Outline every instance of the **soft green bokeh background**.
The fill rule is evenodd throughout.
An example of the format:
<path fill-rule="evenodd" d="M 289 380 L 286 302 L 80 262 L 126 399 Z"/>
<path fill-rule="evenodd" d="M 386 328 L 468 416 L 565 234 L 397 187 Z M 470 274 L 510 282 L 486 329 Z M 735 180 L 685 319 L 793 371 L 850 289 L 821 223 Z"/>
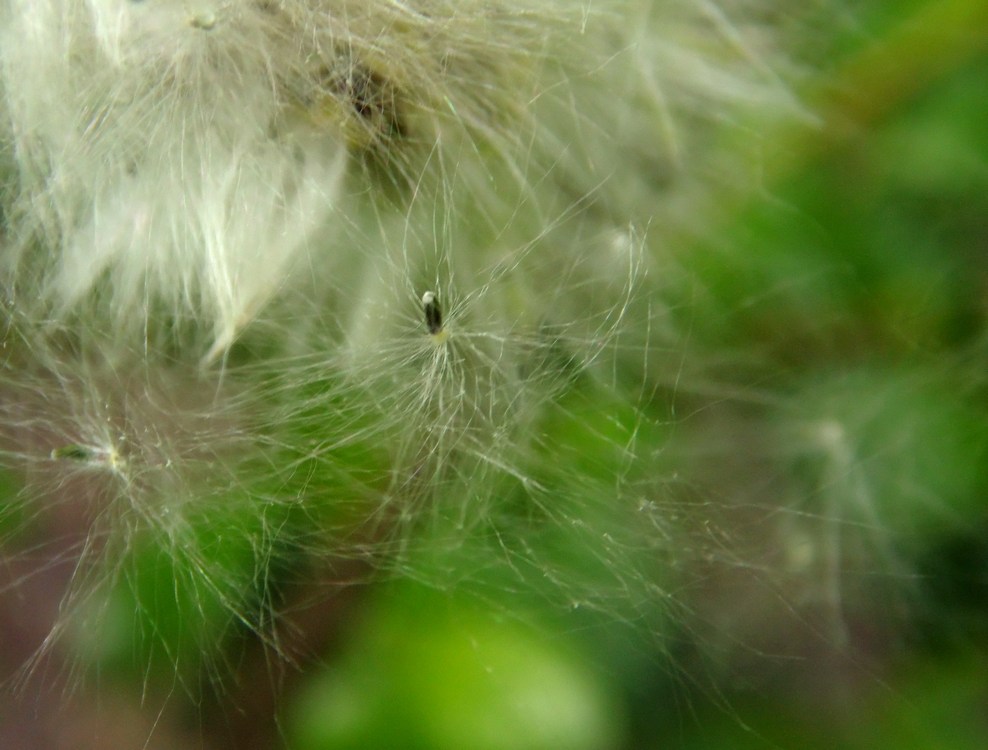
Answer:
<path fill-rule="evenodd" d="M 298 750 L 362 747 L 469 748 L 917 748 L 978 749 L 988 746 L 988 407 L 985 397 L 988 297 L 988 5 L 980 3 L 872 3 L 832 41 L 835 79 L 814 95 L 825 113 L 823 129 L 780 138 L 778 167 L 761 191 L 730 213 L 720 234 L 735 244 L 697 243 L 684 256 L 701 292 L 681 309 L 698 344 L 758 358 L 757 377 L 791 397 L 778 419 L 831 420 L 854 447 L 832 488 L 849 506 L 844 522 L 874 529 L 874 547 L 892 546 L 901 568 L 881 570 L 873 561 L 859 573 L 875 580 L 847 593 L 847 608 L 860 607 L 855 646 L 830 658 L 802 657 L 783 667 L 784 657 L 765 652 L 744 661 L 743 675 L 711 669 L 702 677 L 685 673 L 668 645 L 658 646 L 617 616 L 610 626 L 572 618 L 568 626 L 550 611 L 529 613 L 544 629 L 526 629 L 510 621 L 518 599 L 511 589 L 484 598 L 488 611 L 479 610 L 469 591 L 445 597 L 410 584 L 379 590 L 342 654 L 311 680 L 284 713 L 287 743 Z M 571 459 L 607 462 L 606 445 L 620 444 L 623 417 L 619 403 L 605 426 L 550 419 L 548 442 L 572 445 Z M 896 609 L 894 638 L 868 644 L 868 594 L 876 596 L 875 620 Z M 888 639 L 887 624 L 876 624 L 871 639 Z M 576 533 L 568 539 L 575 557 L 582 553 Z M 656 428 L 656 447 L 670 438 Z"/>

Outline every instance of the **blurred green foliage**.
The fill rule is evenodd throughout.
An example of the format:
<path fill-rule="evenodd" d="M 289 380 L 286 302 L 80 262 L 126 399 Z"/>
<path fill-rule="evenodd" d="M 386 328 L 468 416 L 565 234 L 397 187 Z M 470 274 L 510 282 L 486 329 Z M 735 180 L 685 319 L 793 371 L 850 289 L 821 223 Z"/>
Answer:
<path fill-rule="evenodd" d="M 823 426 L 815 466 L 794 460 L 793 473 L 817 473 L 812 482 L 841 498 L 844 523 L 873 529 L 873 545 L 891 544 L 911 565 L 865 586 L 883 603 L 889 586 L 910 592 L 899 643 L 843 656 L 846 680 L 812 673 L 822 662 L 810 658 L 787 679 L 778 678 L 779 662 L 766 653 L 741 685 L 689 677 L 669 659 L 671 646 L 629 633 L 615 651 L 612 634 L 526 631 L 500 622 L 497 613 L 513 611 L 511 590 L 502 591 L 500 605 L 479 616 L 454 596 L 383 593 L 339 661 L 314 678 L 289 710 L 288 745 L 299 750 L 359 747 L 471 748 L 667 748 L 981 748 L 988 744 L 988 702 L 983 623 L 988 616 L 988 454 L 988 403 L 985 392 L 988 269 L 988 68 L 981 31 L 966 24 L 985 15 L 983 3 L 951 3 L 949 8 L 872 2 L 832 47 L 847 59 L 884 64 L 882 44 L 934 40 L 902 65 L 907 69 L 927 63 L 934 74 L 915 91 L 886 91 L 876 119 L 840 134 L 768 184 L 766 193 L 741 206 L 720 235 L 733 244 L 698 243 L 687 251 L 690 301 L 678 308 L 695 340 L 756 362 L 752 375 L 792 396 L 778 423 Z M 600 466 L 601 481 L 621 473 L 622 447 L 636 441 L 660 451 L 672 434 L 642 417 L 632 396 L 591 394 L 580 384 L 539 427 L 545 441 L 580 466 L 581 483 Z M 556 550 L 577 560 L 585 546 L 572 526 L 565 534 L 557 527 Z M 577 665 L 591 662 L 595 641 L 612 670 L 606 679 Z M 582 499 L 562 514 L 593 526 L 592 503 Z M 958 24 L 958 28 L 914 29 L 927 16 Z M 551 486 L 565 488 L 566 464 L 553 466 Z M 532 704 L 524 711 L 511 702 L 530 693 Z M 844 686 L 841 696 L 821 685 L 828 681 Z M 839 436 L 825 432 L 829 424 L 841 425 Z M 490 721 L 503 722 L 503 731 L 490 731 Z M 554 620 L 548 609 L 534 619 Z M 537 713 L 552 704 L 555 715 Z"/>
<path fill-rule="evenodd" d="M 404 584 L 382 589 L 375 606 L 354 623 L 346 654 L 309 683 L 289 709 L 288 734 L 297 750 L 318 750 L 329 747 L 350 749 L 375 747 L 504 749 L 569 748 L 580 750 L 615 746 L 620 736 L 622 718 L 605 681 L 588 667 L 563 639 L 547 638 L 506 615 L 459 600 L 452 600 L 425 588 Z"/>

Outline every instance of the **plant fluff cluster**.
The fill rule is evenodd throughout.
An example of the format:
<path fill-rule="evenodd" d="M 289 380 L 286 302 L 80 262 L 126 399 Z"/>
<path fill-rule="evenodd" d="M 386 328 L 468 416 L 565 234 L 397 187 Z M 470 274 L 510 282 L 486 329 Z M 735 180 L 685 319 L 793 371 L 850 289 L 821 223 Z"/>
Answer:
<path fill-rule="evenodd" d="M 50 636 L 22 655 L 30 668 L 54 648 L 108 664 L 136 653 L 179 674 L 202 659 L 223 659 L 217 644 L 243 630 L 281 650 L 275 628 L 283 604 L 319 576 L 411 575 L 435 586 L 507 587 L 662 630 L 666 618 L 705 617 L 687 589 L 712 571 L 781 570 L 816 581 L 838 632 L 842 510 L 793 505 L 791 486 L 764 500 L 702 495 L 687 473 L 736 435 L 734 460 L 712 460 L 709 478 L 785 444 L 829 478 L 820 487 L 849 482 L 856 462 L 841 422 L 822 418 L 763 419 L 775 396 L 745 387 L 747 363 L 726 352 L 693 350 L 690 341 L 693 294 L 677 243 L 702 234 L 711 204 L 752 184 L 758 143 L 745 123 L 805 119 L 789 90 L 793 71 L 774 41 L 787 21 L 752 2 L 502 0 L 3 0 L 0 7 L 0 280 L 4 340 L 0 363 L 0 536 L 4 596 L 20 595 L 51 616 Z M 121 620 L 136 632 L 93 641 L 93 630 Z M 678 428 L 691 434 L 692 453 L 672 450 Z"/>

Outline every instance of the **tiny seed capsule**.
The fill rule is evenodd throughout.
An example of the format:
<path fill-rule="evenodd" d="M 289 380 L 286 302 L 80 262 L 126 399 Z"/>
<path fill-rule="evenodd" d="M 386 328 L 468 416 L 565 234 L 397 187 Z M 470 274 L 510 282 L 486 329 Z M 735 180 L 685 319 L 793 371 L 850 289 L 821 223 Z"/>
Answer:
<path fill-rule="evenodd" d="M 203 11 L 189 18 L 189 25 L 194 28 L 206 31 L 212 30 L 216 24 L 216 17 L 211 11 Z"/>
<path fill-rule="evenodd" d="M 436 336 L 442 333 L 443 329 L 443 322 L 441 309 L 436 296 L 433 292 L 428 291 L 423 294 L 422 301 L 427 328 L 431 335 Z"/>
<path fill-rule="evenodd" d="M 92 450 L 82 445 L 76 444 L 71 444 L 51 450 L 51 458 L 57 460 L 66 459 L 76 461 L 88 461 L 94 459 L 94 454 Z"/>

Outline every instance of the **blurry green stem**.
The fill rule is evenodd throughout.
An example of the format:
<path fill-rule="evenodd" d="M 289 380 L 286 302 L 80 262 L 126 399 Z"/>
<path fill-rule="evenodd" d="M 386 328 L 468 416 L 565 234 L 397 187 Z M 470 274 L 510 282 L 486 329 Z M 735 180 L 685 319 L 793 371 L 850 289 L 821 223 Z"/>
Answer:
<path fill-rule="evenodd" d="M 841 66 L 835 80 L 808 98 L 811 110 L 819 113 L 823 122 L 823 132 L 801 132 L 783 142 L 767 172 L 770 179 L 783 178 L 846 143 L 868 128 L 883 121 L 904 104 L 919 95 L 938 79 L 975 58 L 988 48 L 988 2 L 984 0 L 935 0 L 924 4 L 903 22 Z"/>
<path fill-rule="evenodd" d="M 838 137 L 844 134 L 842 127 L 846 121 L 859 128 L 881 121 L 902 104 L 919 94 L 939 78 L 983 52 L 988 46 L 988 3 L 983 0 L 935 0 L 926 3 L 907 20 L 847 64 L 839 76 L 836 91 L 824 105 L 829 114 L 827 128 Z"/>

